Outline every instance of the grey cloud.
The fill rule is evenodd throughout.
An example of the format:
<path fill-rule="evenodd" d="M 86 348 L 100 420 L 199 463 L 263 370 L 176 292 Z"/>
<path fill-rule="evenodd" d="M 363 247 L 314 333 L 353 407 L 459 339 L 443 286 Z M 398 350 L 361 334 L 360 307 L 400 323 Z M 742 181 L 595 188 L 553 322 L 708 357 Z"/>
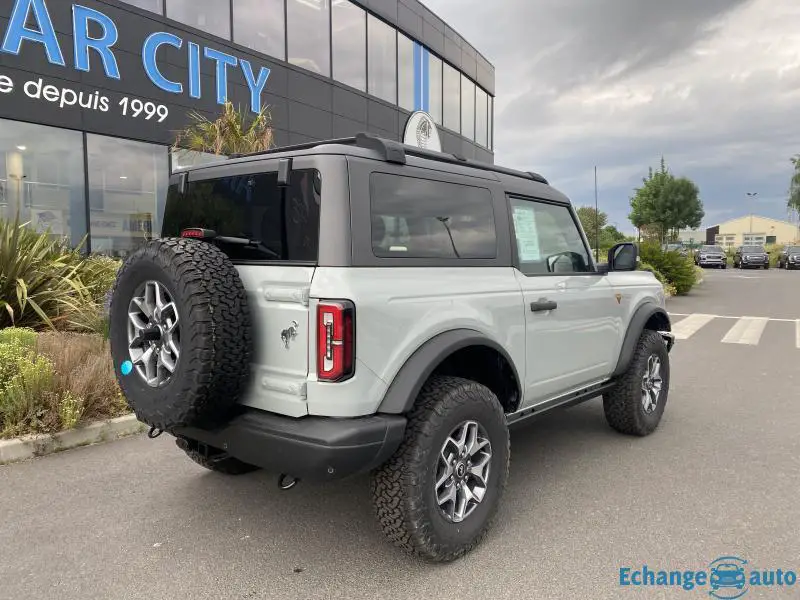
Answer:
<path fill-rule="evenodd" d="M 800 128 L 792 127 L 800 100 L 800 39 L 794 31 L 800 19 L 800 7 L 792 0 L 519 0 L 427 0 L 427 4 L 460 32 L 495 64 L 497 77 L 496 154 L 498 163 L 540 171 L 579 204 L 593 203 L 593 166 L 598 165 L 602 205 L 615 223 L 627 224 L 628 198 L 647 171 L 663 154 L 675 172 L 692 177 L 700 185 L 710 221 L 752 210 L 778 218 L 786 218 L 784 198 L 790 171 L 788 157 L 800 151 Z M 746 205 L 743 191 L 759 191 L 765 202 Z"/>

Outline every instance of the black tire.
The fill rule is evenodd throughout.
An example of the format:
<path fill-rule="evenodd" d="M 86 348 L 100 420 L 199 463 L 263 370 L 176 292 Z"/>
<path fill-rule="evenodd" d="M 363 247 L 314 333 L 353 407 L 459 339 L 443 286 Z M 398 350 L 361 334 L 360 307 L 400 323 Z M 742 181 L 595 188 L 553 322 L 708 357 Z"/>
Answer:
<path fill-rule="evenodd" d="M 139 420 L 152 426 L 167 431 L 192 425 L 201 427 L 225 418 L 247 387 L 252 350 L 251 323 L 246 293 L 237 271 L 224 253 L 213 245 L 193 239 L 164 239 L 149 241 L 129 256 L 120 270 L 113 290 L 110 308 L 110 344 L 116 375 L 124 395 Z M 137 290 L 147 281 L 154 281 L 164 286 L 177 307 L 180 330 L 180 356 L 170 379 L 160 387 L 150 387 L 136 370 L 124 376 L 121 371 L 122 363 L 131 359 L 128 344 L 128 307 Z"/>
<path fill-rule="evenodd" d="M 253 472 L 259 469 L 259 467 L 242 462 L 232 457 L 219 458 L 209 457 L 193 450 L 185 450 L 188 457 L 197 464 L 209 470 L 227 475 L 241 475 Z"/>
<path fill-rule="evenodd" d="M 404 441 L 390 460 L 373 473 L 371 487 L 373 502 L 381 528 L 388 539 L 400 548 L 433 562 L 449 562 L 467 553 L 482 541 L 492 524 L 507 481 L 510 455 L 509 434 L 503 410 L 497 398 L 488 388 L 468 380 L 452 377 L 434 377 L 424 386 L 410 415 Z M 475 421 L 482 427 L 491 445 L 492 455 L 484 500 L 462 521 L 456 524 L 447 519 L 438 506 L 435 495 L 435 482 L 438 458 L 447 438 L 458 426 L 467 421 Z"/>
<path fill-rule="evenodd" d="M 770 268 L 769 264 L 765 265 L 764 266 L 764 270 L 768 270 Z"/>
<path fill-rule="evenodd" d="M 657 331 L 645 330 L 640 337 L 632 360 L 627 371 L 621 378 L 612 391 L 603 396 L 604 411 L 608 424 L 618 432 L 629 435 L 644 436 L 651 434 L 659 426 L 668 398 L 670 375 L 669 354 L 661 336 Z M 642 383 L 650 356 L 657 356 L 661 362 L 662 389 L 656 408 L 649 414 L 645 411 L 642 401 Z"/>
<path fill-rule="evenodd" d="M 720 267 L 724 270 L 727 269 L 727 264 L 724 264 Z"/>

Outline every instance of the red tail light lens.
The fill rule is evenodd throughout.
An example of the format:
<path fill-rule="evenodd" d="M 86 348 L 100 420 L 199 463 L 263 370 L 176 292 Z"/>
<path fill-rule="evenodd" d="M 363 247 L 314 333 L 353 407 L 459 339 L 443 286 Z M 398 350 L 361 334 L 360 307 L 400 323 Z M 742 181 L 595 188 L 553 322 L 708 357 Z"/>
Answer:
<path fill-rule="evenodd" d="M 317 310 L 317 323 L 318 327 L 317 346 L 317 373 L 319 381 L 332 382 L 339 382 L 344 381 L 352 377 L 354 373 L 355 339 L 355 308 L 352 302 L 346 301 L 321 301 Z"/>
<path fill-rule="evenodd" d="M 181 237 L 185 238 L 206 239 L 215 238 L 215 232 L 211 230 L 200 228 L 186 228 L 181 233 Z"/>

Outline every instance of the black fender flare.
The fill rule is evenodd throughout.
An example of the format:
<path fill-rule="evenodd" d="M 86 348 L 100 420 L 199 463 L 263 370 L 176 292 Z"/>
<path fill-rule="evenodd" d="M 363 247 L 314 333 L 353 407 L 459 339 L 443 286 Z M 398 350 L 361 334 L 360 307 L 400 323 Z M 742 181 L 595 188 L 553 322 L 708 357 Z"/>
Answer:
<path fill-rule="evenodd" d="M 466 329 L 458 329 L 441 333 L 424 343 L 407 359 L 390 384 L 378 409 L 378 413 L 391 414 L 403 414 L 411 410 L 422 387 L 438 366 L 456 351 L 472 346 L 485 346 L 494 350 L 504 357 L 513 371 L 521 398 L 520 378 L 516 366 L 504 348 L 478 331 Z"/>
<path fill-rule="evenodd" d="M 637 308 L 632 317 L 625 335 L 618 360 L 616 368 L 612 376 L 616 377 L 620 376 L 626 372 L 635 352 L 636 346 L 644 330 L 647 323 L 653 316 L 657 315 L 667 323 L 667 327 L 662 331 L 668 331 L 671 329 L 669 317 L 665 310 L 656 304 L 651 302 L 646 302 Z"/>

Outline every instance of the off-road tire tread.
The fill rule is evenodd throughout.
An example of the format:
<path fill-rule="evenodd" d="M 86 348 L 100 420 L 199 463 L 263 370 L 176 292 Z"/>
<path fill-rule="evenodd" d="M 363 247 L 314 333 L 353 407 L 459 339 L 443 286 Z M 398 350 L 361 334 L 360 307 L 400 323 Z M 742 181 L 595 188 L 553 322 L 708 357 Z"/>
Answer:
<path fill-rule="evenodd" d="M 184 399 L 165 413 L 163 404 L 147 402 L 147 398 L 126 397 L 139 420 L 165 431 L 192 425 L 201 426 L 223 418 L 240 398 L 248 383 L 253 341 L 251 321 L 246 292 L 235 266 L 219 248 L 203 241 L 179 238 L 167 238 L 148 241 L 127 258 L 119 271 L 112 294 L 110 313 L 113 320 L 116 309 L 126 311 L 131 298 L 120 298 L 117 292 L 127 273 L 142 261 L 148 261 L 163 269 L 189 308 L 181 316 L 181 360 L 188 363 L 186 375 L 171 383 L 181 385 L 170 389 L 172 395 Z M 127 355 L 127 348 L 115 349 L 112 344 L 112 354 L 117 357 Z M 125 378 L 119 378 L 121 386 L 125 389 Z"/>
<path fill-rule="evenodd" d="M 477 537 L 467 543 L 454 547 L 441 545 L 434 539 L 422 497 L 421 475 L 429 466 L 430 457 L 420 443 L 435 436 L 440 429 L 440 423 L 450 411 L 478 402 L 485 403 L 505 426 L 505 415 L 498 399 L 488 388 L 473 381 L 456 377 L 437 376 L 430 379 L 422 389 L 409 418 L 404 440 L 390 460 L 372 474 L 371 493 L 379 524 L 387 538 L 395 545 L 408 552 L 434 562 L 449 562 L 467 553 L 479 545 L 493 524 L 508 476 L 509 462 L 504 465 L 492 464 L 493 469 L 502 468 L 499 488 L 489 518 Z M 510 440 L 506 434 L 506 457 L 510 456 Z"/>
<path fill-rule="evenodd" d="M 649 358 L 654 348 L 664 344 L 661 335 L 656 331 L 645 329 L 641 335 L 632 359 L 628 369 L 610 392 L 603 395 L 603 405 L 607 422 L 615 430 L 626 435 L 643 436 L 649 435 L 656 429 L 658 424 L 650 425 L 642 419 L 641 401 L 640 397 L 641 391 L 642 376 L 638 371 L 638 366 Z M 663 396 L 659 401 L 663 409 L 668 399 L 669 380 L 667 380 Z"/>
<path fill-rule="evenodd" d="M 186 455 L 193 461 L 206 469 L 226 475 L 241 475 L 250 473 L 259 469 L 259 467 L 245 463 L 234 458 L 230 457 L 218 460 L 213 460 L 197 451 L 191 450 L 186 450 Z"/>

